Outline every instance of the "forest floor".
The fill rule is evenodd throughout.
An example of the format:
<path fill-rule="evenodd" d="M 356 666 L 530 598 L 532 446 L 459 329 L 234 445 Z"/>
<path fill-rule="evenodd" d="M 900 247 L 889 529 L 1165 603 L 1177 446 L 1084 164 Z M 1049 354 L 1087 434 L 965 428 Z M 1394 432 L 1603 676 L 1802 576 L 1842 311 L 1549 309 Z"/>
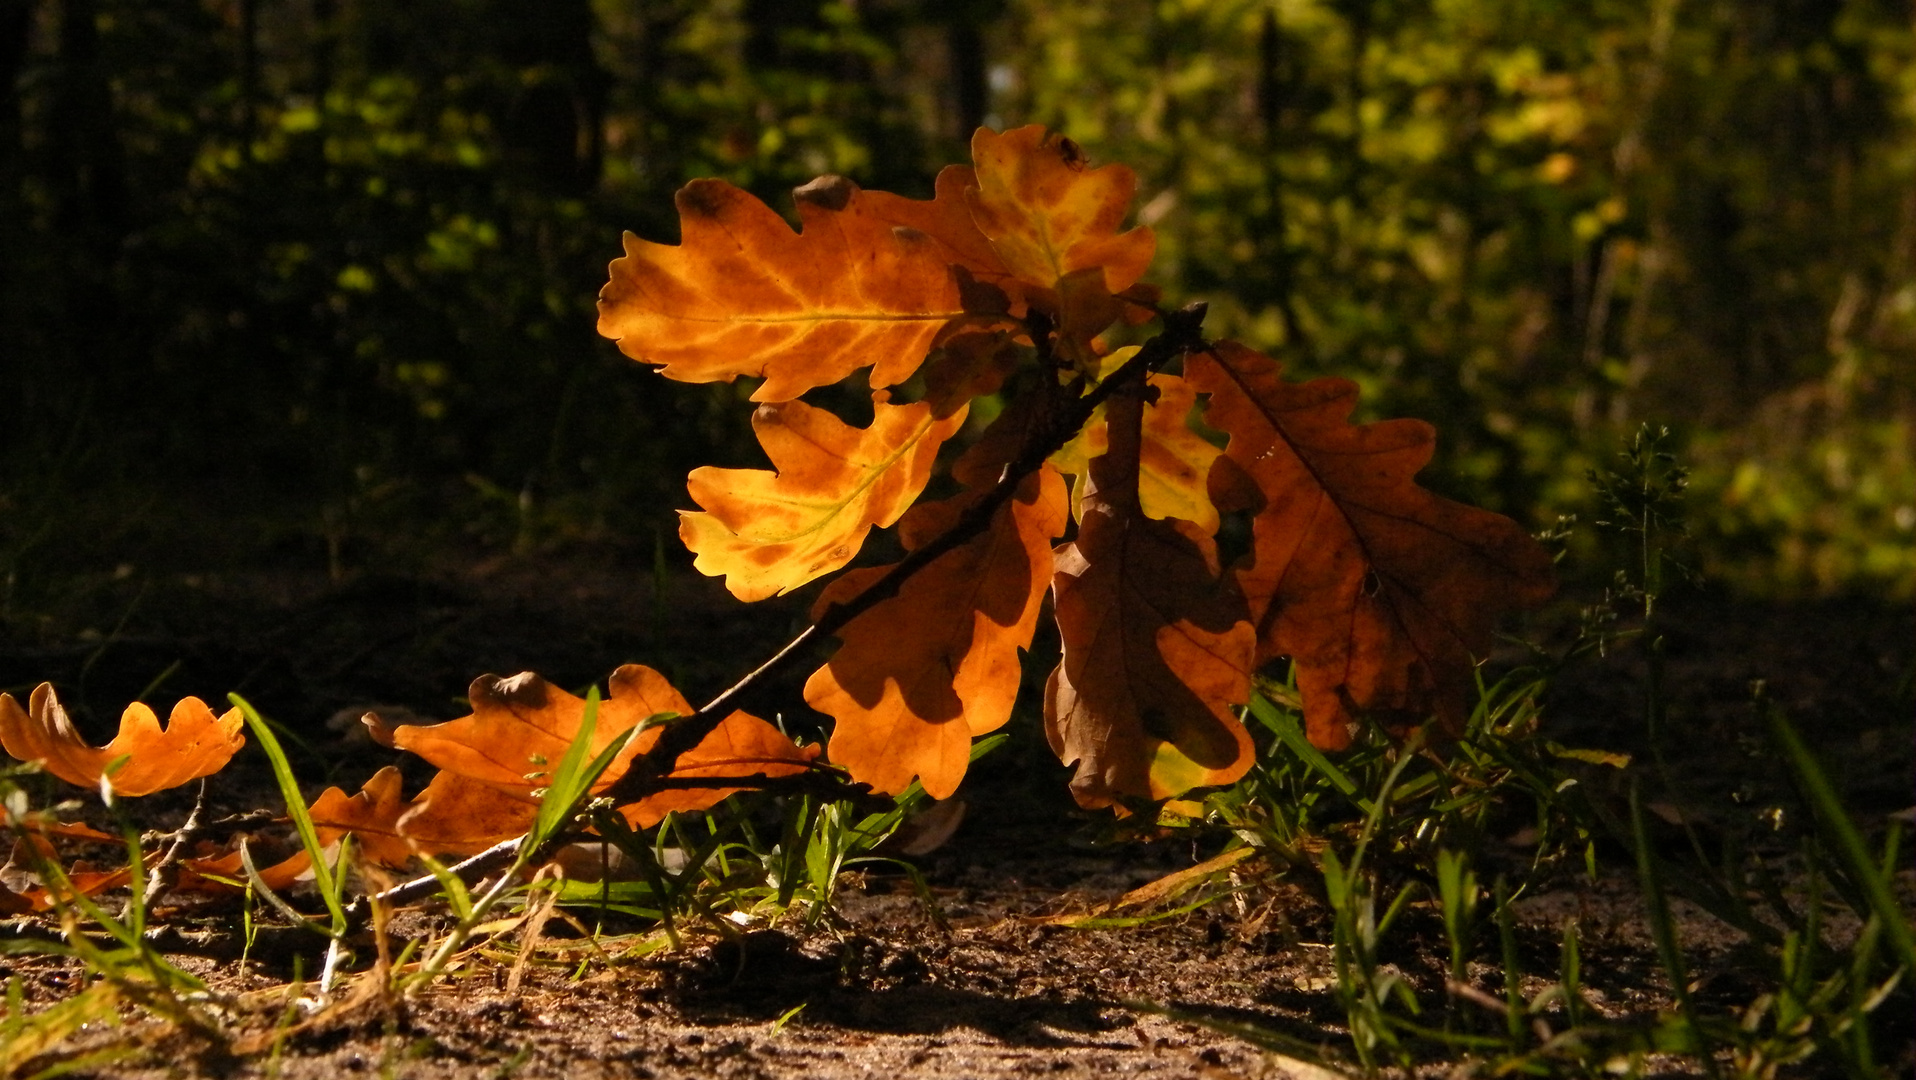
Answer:
<path fill-rule="evenodd" d="M 153 939 L 172 960 L 239 1002 L 216 1037 L 147 1019 L 84 1030 L 33 1068 L 111 1052 L 76 1075 L 124 1077 L 677 1077 L 1324 1076 L 1219 1028 L 1247 1024 L 1348 1058 L 1321 878 L 1256 861 L 1240 865 L 1236 893 L 1189 914 L 1124 929 L 1068 929 L 1057 917 L 1086 912 L 1203 857 L 1188 838 L 1111 842 L 1107 823 L 1075 810 L 1031 716 L 1018 716 L 1011 745 L 980 763 L 962 791 L 967 817 L 947 844 L 918 859 L 943 925 L 904 877 L 875 871 L 848 878 L 831 917 L 774 927 L 754 922 L 732 938 L 691 929 L 682 949 L 620 957 L 637 928 L 610 922 L 596 938 L 555 919 L 513 988 L 518 941 L 509 934 L 425 991 L 394 1001 L 372 976 L 349 977 L 333 1007 L 306 1017 L 288 986 L 297 965 L 310 976 L 322 950 L 288 929 L 261 932 L 248 955 L 236 906 L 176 914 Z M 700 580 L 670 578 L 666 596 L 650 596 L 648 559 L 604 551 L 352 575 L 344 581 L 275 571 L 213 575 L 140 568 L 101 576 L 0 625 L 0 686 L 19 694 L 42 678 L 57 681 L 82 724 L 101 724 L 130 700 L 240 692 L 311 745 L 292 762 L 311 793 L 327 782 L 353 790 L 391 755 L 359 740 L 355 718 L 368 708 L 447 720 L 471 677 L 534 669 L 559 686 L 581 687 L 626 662 L 652 663 L 697 699 L 741 674 L 804 610 L 744 611 Z M 1762 803 L 1776 769 L 1762 758 L 1749 685 L 1758 678 L 1810 736 L 1865 826 L 1910 808 L 1913 730 L 1908 683 L 1916 651 L 1916 611 L 1858 601 L 1766 606 L 1692 593 L 1669 606 L 1670 765 L 1683 790 L 1660 793 L 1660 813 L 1697 822 Z M 1519 902 L 1518 940 L 1528 971 L 1554 971 L 1563 918 L 1580 917 L 1589 999 L 1605 1012 L 1642 1014 L 1670 1001 L 1626 854 L 1617 849 L 1594 881 L 1570 866 Z M 1567 744 L 1642 754 L 1640 656 L 1629 648 L 1560 677 L 1544 706 L 1545 735 Z M 1677 923 L 1701 999 L 1745 1003 L 1758 991 L 1735 975 L 1736 933 L 1678 900 Z M 1440 915 L 1420 903 L 1393 934 L 1385 956 L 1426 1001 L 1442 1001 L 1447 960 Z M 80 969 L 61 957 L 0 955 L 0 978 L 15 979 L 30 1010 L 72 996 Z M 262 763 L 249 752 L 207 794 L 214 815 L 275 805 Z M 1480 875 L 1527 864 L 1526 836 L 1518 829 L 1481 858 Z M 187 812 L 187 796 L 154 796 L 139 807 L 143 827 L 170 828 Z M 394 940 L 430 932 L 445 915 L 426 905 L 393 924 Z M 1916 1065 L 1916 1030 L 1897 1021 L 1883 1059 Z M 762 716 L 798 699 L 795 683 L 768 688 Z M 1538 625 L 1556 634 L 1575 617 L 1569 602 Z"/>

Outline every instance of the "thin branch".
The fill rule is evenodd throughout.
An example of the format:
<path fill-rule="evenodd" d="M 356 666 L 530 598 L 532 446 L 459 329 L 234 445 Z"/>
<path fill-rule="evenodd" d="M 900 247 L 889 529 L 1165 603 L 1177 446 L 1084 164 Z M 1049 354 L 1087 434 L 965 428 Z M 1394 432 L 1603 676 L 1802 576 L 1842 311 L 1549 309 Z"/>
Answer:
<path fill-rule="evenodd" d="M 1076 435 L 1112 391 L 1132 378 L 1159 369 L 1175 357 L 1207 346 L 1200 333 L 1206 308 L 1201 302 L 1165 316 L 1165 327 L 1116 372 L 1096 386 L 1069 398 L 1062 406 L 1043 410 L 1016 457 L 1006 465 L 997 483 L 962 513 L 956 522 L 941 535 L 906 556 L 858 596 L 835 605 L 759 667 L 692 714 L 669 722 L 660 738 L 606 793 L 618 806 L 635 802 L 662 789 L 661 782 L 675 769 L 679 758 L 707 738 L 733 710 L 738 699 L 804 654 L 807 646 L 824 636 L 833 635 L 863 613 L 897 594 L 904 583 L 931 563 L 985 531 L 998 509 L 1012 499 L 1024 480 Z"/>

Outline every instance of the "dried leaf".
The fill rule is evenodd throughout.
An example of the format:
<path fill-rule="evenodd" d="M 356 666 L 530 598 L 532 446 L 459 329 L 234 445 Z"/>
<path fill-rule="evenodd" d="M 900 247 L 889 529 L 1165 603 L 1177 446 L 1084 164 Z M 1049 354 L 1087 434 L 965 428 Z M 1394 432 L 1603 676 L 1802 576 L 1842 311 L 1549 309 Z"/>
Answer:
<path fill-rule="evenodd" d="M 504 679 L 488 675 L 475 679 L 468 689 L 473 715 L 436 725 L 404 725 L 388 729 L 369 714 L 375 739 L 386 745 L 413 752 L 437 767 L 518 797 L 533 798 L 532 792 L 549 786 L 549 771 L 559 764 L 583 723 L 587 701 L 554 687 L 535 674 L 528 672 Z M 616 670 L 609 681 L 609 695 L 599 704 L 588 756 L 596 756 L 619 735 L 654 716 L 691 714 L 692 708 L 658 671 L 639 665 L 625 665 Z M 641 750 L 637 737 L 618 756 L 597 787 L 606 787 Z"/>
<path fill-rule="evenodd" d="M 21 761 L 39 761 L 49 773 L 82 787 L 97 788 L 109 769 L 111 789 L 119 795 L 139 796 L 170 789 L 220 770 L 243 744 L 241 712 L 233 708 L 217 718 L 199 698 L 187 697 L 176 704 L 164 731 L 151 708 L 137 701 L 125 708 L 117 736 L 103 748 L 92 748 L 76 730 L 50 684 L 43 683 L 31 694 L 29 710 L 24 712 L 10 695 L 0 693 L 0 746 Z"/>
<path fill-rule="evenodd" d="M 940 418 L 926 401 L 900 407 L 876 402 L 873 425 L 863 430 L 849 426 L 827 411 L 799 402 L 761 406 L 753 417 L 754 429 L 777 471 L 707 468 L 693 470 L 687 485 L 704 512 L 681 511 L 680 537 L 697 556 L 695 566 L 706 575 L 725 575 L 727 588 L 740 600 L 755 601 L 786 592 L 845 565 L 856 555 L 871 527 L 892 525 L 923 490 L 940 447 L 962 424 L 967 410 L 961 406 Z"/>
<path fill-rule="evenodd" d="M 349 832 L 354 836 L 360 859 L 383 866 L 397 868 L 410 864 L 414 847 L 398 834 L 397 823 L 409 806 L 402 796 L 403 782 L 399 770 L 390 766 L 380 769 L 351 797 L 338 787 L 328 787 L 308 807 L 320 845 L 329 849 Z M 181 860 L 188 875 L 182 875 L 180 887 L 212 892 L 222 888 L 210 878 L 242 879 L 244 872 L 238 849 L 222 855 Z M 259 869 L 260 879 L 275 891 L 289 888 L 310 874 L 311 856 L 302 848 L 281 862 Z"/>
<path fill-rule="evenodd" d="M 870 212 L 871 197 L 845 179 L 829 176 L 796 192 L 803 232 L 795 234 L 781 217 L 748 193 L 718 179 L 695 180 L 677 193 L 683 243 L 675 247 L 624 235 L 625 256 L 610 264 L 610 280 L 601 292 L 599 330 L 630 357 L 663 366 L 663 375 L 687 382 L 729 381 L 741 375 L 765 377 L 753 400 L 788 401 L 815 387 L 836 383 L 860 367 L 873 366 L 871 386 L 890 386 L 911 377 L 941 326 L 965 310 L 948 246 Z M 901 199 L 880 200 L 896 215 Z"/>
<path fill-rule="evenodd" d="M 1032 638 L 1049 575 L 1051 539 L 1064 532 L 1065 494 L 1061 478 L 1048 468 L 1026 480 L 1017 497 L 997 512 L 990 527 L 967 543 L 939 557 L 905 582 L 900 591 L 850 622 L 839 634 L 845 644 L 805 685 L 806 702 L 837 720 L 830 744 L 830 759 L 879 792 L 901 793 L 916 775 L 935 800 L 952 795 L 965 773 L 972 739 L 1000 727 L 1009 717 L 1021 677 L 1019 654 Z M 981 492 L 914 508 L 900 525 L 905 547 L 914 551 L 947 531 Z M 890 567 L 876 567 L 844 575 L 819 598 L 815 617 L 834 604 L 855 598 Z"/>
<path fill-rule="evenodd" d="M 510 794 L 450 771 L 440 771 L 397 821 L 398 834 L 420 851 L 436 855 L 466 855 L 478 853 L 498 843 L 528 832 L 537 816 L 538 801 L 527 794 Z"/>
<path fill-rule="evenodd" d="M 441 851 L 477 850 L 525 830 L 549 777 L 583 724 L 586 702 L 527 672 L 512 678 L 480 677 L 469 689 L 473 715 L 439 725 L 386 728 L 371 717 L 375 738 L 387 745 L 411 751 L 444 770 L 415 801 L 415 809 L 398 820 L 400 834 L 426 848 Z M 680 760 L 671 777 L 790 776 L 807 770 L 820 748 L 797 746 L 764 720 L 736 711 Z M 689 715 L 693 708 L 657 671 L 640 665 L 624 665 L 612 673 L 608 696 L 600 703 L 589 751 L 595 756 L 617 736 L 655 715 Z M 715 804 L 739 788 L 668 790 L 624 808 L 628 820 L 640 828 L 656 822 L 669 810 L 703 809 Z M 624 774 L 633 759 L 655 745 L 663 729 L 654 727 L 634 736 L 591 790 L 602 792 Z M 472 789 L 475 783 L 525 807 L 523 819 L 501 801 Z"/>
<path fill-rule="evenodd" d="M 1090 464 L 1082 524 L 1075 541 L 1057 550 L 1054 584 L 1056 615 L 1064 643 L 1063 657 L 1047 685 L 1046 728 L 1052 748 L 1064 762 L 1077 764 L 1071 788 L 1081 806 L 1107 806 L 1124 797 L 1163 799 L 1197 786 L 1231 783 L 1251 764 L 1252 743 L 1230 706 L 1247 701 L 1254 636 L 1242 613 L 1242 600 L 1220 586 L 1215 546 L 1203 531 L 1189 521 L 1152 519 L 1140 510 L 1138 484 L 1143 404 L 1139 392 L 1120 392 L 1108 402 L 1110 448 Z"/>
<path fill-rule="evenodd" d="M 1010 273 L 1033 285 L 1050 288 L 1069 273 L 1101 266 L 1107 292 L 1120 294 L 1138 281 L 1155 252 L 1155 236 L 1145 226 L 1118 233 L 1136 190 L 1136 174 L 1120 164 L 1091 169 L 1078 144 L 1035 125 L 999 134 L 980 128 L 971 141 L 977 184 L 967 193 L 974 220 Z"/>
<path fill-rule="evenodd" d="M 1329 750 L 1349 745 L 1349 728 L 1360 712 L 1382 713 L 1388 722 L 1415 724 L 1434 712 L 1454 729 L 1466 716 L 1471 667 L 1489 651 L 1495 621 L 1507 610 L 1540 604 L 1555 588 L 1549 555 L 1519 525 L 1499 515 L 1440 498 L 1414 484 L 1414 475 L 1431 459 L 1434 429 L 1414 419 L 1350 425 L 1357 389 L 1349 380 L 1324 378 L 1298 385 L 1281 382 L 1276 362 L 1241 345 L 1224 341 L 1210 354 L 1187 358 L 1186 377 L 1199 392 L 1211 394 L 1206 422 L 1230 435 L 1225 454 L 1255 481 L 1266 504 L 1255 518 L 1252 561 L 1234 572 L 1258 627 L 1259 661 L 1288 654 L 1296 665 L 1311 742 Z"/>

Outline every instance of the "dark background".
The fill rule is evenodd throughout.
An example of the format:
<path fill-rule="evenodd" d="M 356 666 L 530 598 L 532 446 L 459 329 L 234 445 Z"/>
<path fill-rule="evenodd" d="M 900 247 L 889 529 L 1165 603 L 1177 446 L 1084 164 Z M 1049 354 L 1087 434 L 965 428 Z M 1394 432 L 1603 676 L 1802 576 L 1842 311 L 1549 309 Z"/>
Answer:
<path fill-rule="evenodd" d="M 0 0 L 0 623 L 15 657 L 0 683 L 17 693 L 48 673 L 118 681 L 101 699 L 155 688 L 198 620 L 258 649 L 235 679 L 287 672 L 288 604 L 318 596 L 428 644 L 460 680 L 397 663 L 378 634 L 319 608 L 314 624 L 367 635 L 302 677 L 315 689 L 377 662 L 394 667 L 387 692 L 453 694 L 479 669 L 556 664 L 558 682 L 602 676 L 595 651 L 572 672 L 544 631 L 434 631 L 428 612 L 467 610 L 418 583 L 449 564 L 508 574 L 499 595 L 577 628 L 583 603 L 602 605 L 604 656 L 631 659 L 712 597 L 652 590 L 686 563 L 672 535 L 686 470 L 700 463 L 757 464 L 742 387 L 681 386 L 624 359 L 595 334 L 593 300 L 624 228 L 665 241 L 677 233 L 670 193 L 691 177 L 722 175 L 789 211 L 788 189 L 824 171 L 921 197 L 978 125 L 1049 124 L 1141 175 L 1138 217 L 1159 231 L 1157 271 L 1172 301 L 1210 300 L 1212 329 L 1275 351 L 1293 377 L 1338 373 L 1363 382 L 1368 414 L 1423 416 L 1443 432 L 1427 484 L 1540 526 L 1593 508 L 1585 475 L 1643 421 L 1668 423 L 1696 478 L 1688 560 L 1740 596 L 1908 599 L 1916 589 L 1916 18 L 1909 0 L 1491 0 L 1467 4 L 1373 0 L 860 3 L 756 0 Z M 600 577 L 565 594 L 536 568 L 584 563 Z"/>

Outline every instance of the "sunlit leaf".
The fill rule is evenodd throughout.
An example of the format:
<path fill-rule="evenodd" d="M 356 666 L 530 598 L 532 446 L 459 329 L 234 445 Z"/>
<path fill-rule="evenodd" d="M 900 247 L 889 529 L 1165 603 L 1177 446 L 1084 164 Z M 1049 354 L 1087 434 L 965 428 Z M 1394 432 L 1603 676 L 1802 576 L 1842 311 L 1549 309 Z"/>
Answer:
<path fill-rule="evenodd" d="M 0 746 L 18 760 L 40 762 L 47 772 L 82 787 L 98 788 L 104 775 L 118 795 L 140 796 L 176 787 L 220 770 L 244 743 L 242 714 L 236 708 L 216 717 L 199 698 L 183 698 L 174 708 L 164 730 L 152 709 L 138 701 L 125 708 L 117 735 L 104 747 L 91 747 L 77 731 L 50 684 L 43 683 L 33 691 L 26 711 L 9 695 L 0 693 Z"/>
<path fill-rule="evenodd" d="M 798 402 L 761 406 L 753 417 L 753 426 L 776 471 L 704 467 L 693 471 L 687 485 L 704 512 L 681 512 L 680 534 L 703 574 L 726 577 L 727 588 L 741 600 L 754 601 L 788 591 L 842 567 L 856 555 L 871 528 L 893 525 L 924 489 L 940 446 L 961 426 L 967 410 L 962 406 L 940 418 L 926 402 L 900 406 L 876 402 L 870 428 L 853 428 L 825 410 Z"/>
<path fill-rule="evenodd" d="M 372 718 L 373 735 L 383 743 L 413 752 L 440 769 L 526 806 L 525 825 L 531 823 L 543 789 L 582 725 L 587 702 L 528 672 L 506 680 L 484 675 L 469 687 L 473 715 L 438 725 L 404 725 L 389 729 Z M 734 712 L 680 761 L 672 777 L 790 776 L 807 770 L 819 747 L 798 747 L 769 723 L 744 712 Z M 453 843 L 475 850 L 521 830 L 508 807 L 442 775 L 415 800 L 416 810 L 399 820 L 399 833 L 425 847 L 454 852 Z M 600 704 L 588 749 L 595 757 L 621 734 L 654 717 L 691 714 L 691 706 L 657 671 L 640 665 L 624 665 L 612 673 L 608 695 Z M 668 810 L 713 806 L 737 788 L 667 791 L 625 808 L 628 819 L 639 825 L 655 823 Z M 663 729 L 655 727 L 639 732 L 619 753 L 591 790 L 601 793 L 623 775 L 634 759 L 655 745 Z M 463 814 L 472 822 L 463 833 L 458 823 Z"/>
<path fill-rule="evenodd" d="M 662 366 L 663 375 L 685 382 L 729 381 L 741 375 L 764 377 L 754 401 L 787 402 L 812 388 L 836 383 L 861 367 L 872 366 L 871 385 L 885 387 L 911 377 L 941 326 L 964 313 L 958 278 L 949 265 L 950 247 L 869 211 L 869 199 L 850 181 L 830 176 L 796 192 L 803 233 L 795 233 L 776 213 L 748 193 L 721 180 L 695 180 L 678 192 L 682 244 L 662 246 L 626 233 L 624 257 L 614 261 L 600 299 L 599 333 L 616 340 L 626 355 Z M 899 199 L 884 200 L 895 215 Z"/>
<path fill-rule="evenodd" d="M 830 759 L 879 792 L 901 793 L 916 776 L 933 799 L 949 797 L 965 773 L 972 739 L 1000 727 L 1009 717 L 1021 678 L 1020 650 L 1030 643 L 1049 578 L 1050 542 L 1065 526 L 1065 492 L 1058 474 L 1046 468 L 1026 480 L 1017 497 L 996 512 L 990 527 L 969 542 L 939 557 L 905 582 L 898 593 L 852 620 L 839 634 L 845 644 L 805 685 L 806 702 L 837 720 L 830 743 Z M 914 551 L 945 532 L 980 494 L 976 492 L 914 508 L 900 526 L 905 546 Z M 890 567 L 854 571 L 834 582 L 819 599 L 817 613 L 860 594 Z"/>
<path fill-rule="evenodd" d="M 1034 125 L 999 134 L 980 128 L 971 141 L 977 184 L 968 194 L 974 220 L 1010 273 L 1031 284 L 1051 289 L 1066 274 L 1101 267 L 1107 292 L 1120 294 L 1139 280 L 1155 253 L 1155 239 L 1148 227 L 1119 232 L 1136 190 L 1136 174 L 1122 164 L 1090 168 L 1082 149 L 1073 141 Z"/>

